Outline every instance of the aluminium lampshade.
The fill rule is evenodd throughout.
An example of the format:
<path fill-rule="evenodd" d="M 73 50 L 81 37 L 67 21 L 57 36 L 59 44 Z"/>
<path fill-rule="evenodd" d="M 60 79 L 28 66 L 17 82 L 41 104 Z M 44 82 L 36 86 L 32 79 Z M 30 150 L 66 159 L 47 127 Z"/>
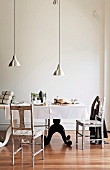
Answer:
<path fill-rule="evenodd" d="M 63 77 L 64 73 L 61 68 L 61 66 L 62 65 L 58 64 L 57 68 L 54 73 L 53 75 L 55 76 L 59 76 L 62 75 Z"/>
<path fill-rule="evenodd" d="M 9 67 L 14 66 L 21 66 L 17 59 L 15 55 L 13 55 L 12 61 L 9 63 Z"/>

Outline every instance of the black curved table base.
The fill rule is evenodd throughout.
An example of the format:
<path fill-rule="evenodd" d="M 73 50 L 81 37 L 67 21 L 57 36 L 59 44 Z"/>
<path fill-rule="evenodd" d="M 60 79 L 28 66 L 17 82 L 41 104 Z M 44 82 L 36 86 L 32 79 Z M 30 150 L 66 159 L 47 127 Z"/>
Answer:
<path fill-rule="evenodd" d="M 66 136 L 64 128 L 60 123 L 60 119 L 53 119 L 53 123 L 55 124 L 51 125 L 51 127 L 49 129 L 47 138 L 45 135 L 44 140 L 44 144 L 45 146 L 49 144 L 53 134 L 56 132 L 60 133 L 65 144 L 69 146 L 72 145 L 72 141 L 70 139 L 70 135 Z"/>

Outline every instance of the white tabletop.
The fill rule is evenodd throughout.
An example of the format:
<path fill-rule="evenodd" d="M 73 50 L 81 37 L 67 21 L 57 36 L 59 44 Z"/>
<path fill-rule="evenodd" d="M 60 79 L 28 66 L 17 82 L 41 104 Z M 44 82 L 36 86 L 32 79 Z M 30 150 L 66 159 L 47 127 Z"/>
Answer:
<path fill-rule="evenodd" d="M 33 110 L 34 118 L 37 119 L 88 119 L 89 117 L 89 115 L 86 108 L 84 104 L 73 104 L 69 105 L 57 105 L 41 106 L 33 106 Z M 5 108 L 5 117 L 6 119 L 10 119 L 10 109 L 9 105 L 6 105 Z M 14 119 L 17 119 L 18 117 L 18 112 L 16 111 L 15 110 Z M 28 114 L 29 113 L 26 113 L 30 111 L 26 111 L 25 118 L 28 118 Z"/>

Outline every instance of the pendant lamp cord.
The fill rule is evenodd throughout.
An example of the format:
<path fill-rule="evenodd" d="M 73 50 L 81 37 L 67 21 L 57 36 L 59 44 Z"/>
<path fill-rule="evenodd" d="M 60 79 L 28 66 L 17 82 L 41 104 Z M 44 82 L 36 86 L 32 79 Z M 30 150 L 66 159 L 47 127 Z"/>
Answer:
<path fill-rule="evenodd" d="M 15 0 L 14 1 L 14 57 L 15 55 Z"/>
<path fill-rule="evenodd" d="M 60 0 L 59 1 L 59 67 L 60 65 Z"/>
<path fill-rule="evenodd" d="M 60 0 L 59 1 L 59 68 L 60 66 Z M 58 0 L 54 0 L 53 2 L 54 6 L 56 4 L 58 4 Z"/>

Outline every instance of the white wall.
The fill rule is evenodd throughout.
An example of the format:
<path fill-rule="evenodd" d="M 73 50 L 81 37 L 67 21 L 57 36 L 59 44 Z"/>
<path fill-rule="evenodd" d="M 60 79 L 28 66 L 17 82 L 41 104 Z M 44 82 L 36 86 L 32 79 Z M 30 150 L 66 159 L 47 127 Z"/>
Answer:
<path fill-rule="evenodd" d="M 104 43 L 106 44 L 104 44 L 105 46 L 104 50 L 105 54 L 104 52 L 105 56 L 104 54 L 105 58 L 105 70 L 104 68 L 105 72 L 105 85 L 104 89 L 105 91 L 105 95 L 107 99 L 106 100 L 106 118 L 107 124 L 107 128 L 110 132 L 110 21 L 109 23 L 110 17 L 110 1 L 108 0 L 104 1 L 106 2 L 105 5 L 105 32 L 104 30 L 105 39 Z"/>
<path fill-rule="evenodd" d="M 93 100 L 96 95 L 103 95 L 104 83 L 104 73 L 103 62 L 104 58 L 103 27 L 103 0 L 61 0 L 61 62 L 62 68 L 65 74 L 65 77 L 53 77 L 52 75 L 56 68 L 58 63 L 58 5 L 54 6 L 51 0 L 16 0 L 16 54 L 17 58 L 21 64 L 21 68 L 9 68 L 8 64 L 12 58 L 13 54 L 13 0 L 0 0 L 0 91 L 5 90 L 13 90 L 15 94 L 18 101 L 30 101 L 30 96 L 31 92 L 39 92 L 39 90 L 44 90 L 47 94 L 47 100 L 51 101 L 57 96 L 66 98 L 70 99 L 72 98 L 76 98 L 86 104 L 88 111 L 90 111 L 90 107 Z M 1 111 L 0 120 L 1 124 L 5 122 L 3 111 Z M 63 121 L 69 124 L 73 121 Z"/>

